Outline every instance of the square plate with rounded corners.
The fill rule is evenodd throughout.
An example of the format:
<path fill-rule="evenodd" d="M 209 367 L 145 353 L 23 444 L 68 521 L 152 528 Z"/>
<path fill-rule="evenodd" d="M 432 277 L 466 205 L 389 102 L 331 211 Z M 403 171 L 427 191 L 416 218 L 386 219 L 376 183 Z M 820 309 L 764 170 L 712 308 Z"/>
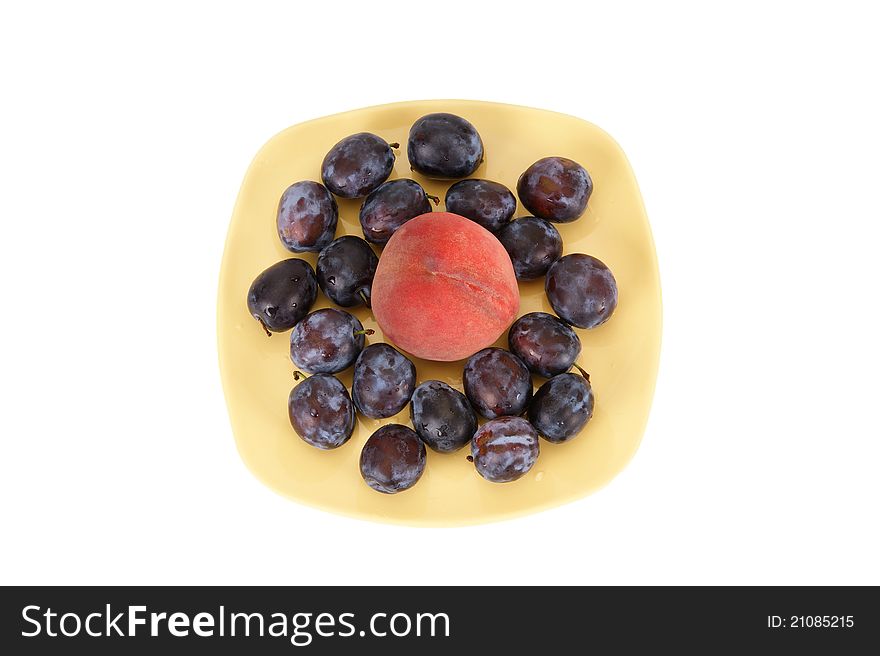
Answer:
<path fill-rule="evenodd" d="M 292 499 L 333 512 L 371 520 L 415 525 L 444 526 L 489 522 L 538 511 L 583 497 L 610 481 L 636 453 L 648 416 L 658 368 L 661 330 L 661 301 L 658 268 L 651 232 L 635 177 L 621 148 L 603 131 L 582 119 L 538 109 L 476 101 L 433 100 L 398 103 L 351 111 L 295 125 L 274 136 L 257 154 L 245 176 L 231 220 L 221 270 L 218 299 L 218 342 L 221 376 L 238 450 L 250 470 L 269 487 Z M 360 449 L 371 433 L 384 423 L 409 423 L 408 408 L 395 417 L 379 421 L 359 417 L 352 440 L 334 451 L 321 451 L 306 444 L 292 431 L 287 415 L 287 397 L 294 384 L 288 333 L 268 337 L 248 313 L 245 301 L 250 283 L 262 270 L 279 260 L 296 255 L 315 265 L 316 253 L 293 255 L 282 247 L 275 228 L 276 206 L 283 191 L 296 180 L 320 180 L 320 163 L 331 146 L 349 134 L 368 130 L 401 145 L 391 178 L 413 177 L 442 200 L 451 182 L 432 181 L 411 173 L 405 151 L 409 126 L 422 115 L 441 111 L 462 115 L 476 126 L 485 144 L 485 161 L 472 176 L 499 181 L 514 191 L 518 175 L 538 158 L 558 154 L 582 163 L 591 175 L 595 186 L 585 215 L 571 224 L 556 224 L 564 240 L 564 253 L 584 252 L 598 257 L 612 269 L 619 286 L 619 306 L 607 324 L 591 331 L 577 330 L 584 346 L 579 362 L 590 374 L 596 397 L 595 415 L 579 437 L 558 446 L 542 439 L 540 456 L 532 470 L 516 483 L 494 484 L 483 480 L 467 460 L 468 448 L 449 455 L 429 451 L 426 472 L 414 488 L 396 495 L 383 495 L 368 488 L 359 475 Z M 419 380 L 440 379 L 460 390 L 463 362 L 439 363 L 415 359 Z M 521 283 L 521 314 L 537 310 L 552 312 L 540 281 Z M 358 220 L 359 200 L 339 200 L 340 218 L 337 234 L 362 235 Z M 367 307 L 352 310 L 367 328 L 376 329 L 368 344 L 384 340 Z M 320 292 L 314 310 L 331 305 Z M 350 388 L 351 368 L 338 376 Z M 507 348 L 505 334 L 495 345 Z M 528 215 L 519 204 L 515 217 Z"/>

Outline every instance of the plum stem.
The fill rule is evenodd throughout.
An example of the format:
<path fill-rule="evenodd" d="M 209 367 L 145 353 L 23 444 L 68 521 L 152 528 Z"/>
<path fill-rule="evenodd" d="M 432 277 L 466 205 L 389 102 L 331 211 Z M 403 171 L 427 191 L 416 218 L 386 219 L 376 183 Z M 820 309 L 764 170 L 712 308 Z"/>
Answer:
<path fill-rule="evenodd" d="M 307 378 L 308 376 L 302 372 L 298 371 L 299 370 L 294 370 L 293 374 L 294 380 L 298 380 Z"/>
<path fill-rule="evenodd" d="M 354 331 L 353 335 L 372 335 L 376 332 L 372 329 L 362 329 L 364 330 Z"/>
<path fill-rule="evenodd" d="M 357 292 L 358 293 L 364 304 L 367 308 L 371 308 L 371 304 L 369 299 L 366 295 L 364 290 L 362 289 Z"/>
<path fill-rule="evenodd" d="M 262 319 L 262 318 L 257 317 L 257 319 L 263 329 L 268 337 L 272 337 L 272 333 L 268 328 Z"/>
<path fill-rule="evenodd" d="M 590 377 L 588 373 L 580 366 L 576 363 L 573 363 L 573 365 L 589 383 Z"/>
<path fill-rule="evenodd" d="M 434 196 L 426 193 L 426 197 L 432 201 L 434 202 L 435 206 L 440 204 L 440 199 L 438 196 Z"/>
<path fill-rule="evenodd" d="M 398 149 L 400 148 L 400 144 L 397 142 L 392 142 L 388 144 L 390 148 Z"/>

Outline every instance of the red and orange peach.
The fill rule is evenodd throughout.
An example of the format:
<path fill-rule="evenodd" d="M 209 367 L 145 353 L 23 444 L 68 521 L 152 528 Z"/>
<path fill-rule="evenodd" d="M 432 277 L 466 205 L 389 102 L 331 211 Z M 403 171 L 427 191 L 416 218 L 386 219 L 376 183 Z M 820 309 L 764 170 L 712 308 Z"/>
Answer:
<path fill-rule="evenodd" d="M 494 343 L 516 318 L 519 308 L 519 291 L 509 255 L 494 235 L 474 222 L 453 213 L 433 212 L 411 219 L 393 234 L 382 253 L 372 286 L 372 307 L 375 318 L 387 338 L 405 351 L 427 360 L 450 361 L 463 359 Z"/>

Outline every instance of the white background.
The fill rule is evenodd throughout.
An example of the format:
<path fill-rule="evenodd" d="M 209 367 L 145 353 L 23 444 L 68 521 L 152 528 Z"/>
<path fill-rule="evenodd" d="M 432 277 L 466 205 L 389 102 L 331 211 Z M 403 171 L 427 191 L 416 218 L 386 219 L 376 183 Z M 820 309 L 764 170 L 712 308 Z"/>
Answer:
<path fill-rule="evenodd" d="M 340 2 L 311 3 L 105 3 L 4 3 L 0 16 L 0 239 L 2 422 L 0 426 L 0 583 L 429 584 L 880 583 L 878 512 L 880 465 L 878 266 L 880 151 L 876 21 L 855 3 L 732 3 L 722 10 L 705 3 L 612 3 Z M 301 507 L 268 491 L 246 470 L 235 450 L 219 381 L 215 337 L 216 286 L 226 229 L 240 182 L 253 154 L 273 133 L 303 120 L 371 104 L 434 97 L 486 99 L 541 107 L 580 116 L 603 127 L 623 145 L 637 174 L 656 239 L 665 302 L 662 363 L 653 410 L 641 449 L 627 469 L 601 492 L 565 507 L 506 523 L 459 529 L 414 529 L 365 523 Z"/>

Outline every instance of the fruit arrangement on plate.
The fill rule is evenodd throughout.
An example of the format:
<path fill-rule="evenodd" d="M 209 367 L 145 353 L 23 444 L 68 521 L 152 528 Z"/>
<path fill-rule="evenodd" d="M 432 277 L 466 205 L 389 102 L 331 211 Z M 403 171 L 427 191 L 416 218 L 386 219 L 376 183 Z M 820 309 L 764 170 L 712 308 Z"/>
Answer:
<path fill-rule="evenodd" d="M 281 244 L 292 253 L 318 253 L 316 267 L 298 256 L 285 259 L 259 273 L 247 292 L 247 309 L 267 335 L 290 331 L 290 354 L 296 381 L 287 401 L 292 431 L 310 446 L 326 450 L 345 448 L 355 430 L 357 415 L 374 420 L 393 418 L 409 406 L 411 426 L 390 422 L 376 429 L 361 448 L 360 475 L 370 488 L 389 495 L 413 488 L 430 465 L 427 450 L 448 454 L 470 445 L 468 459 L 482 478 L 495 483 L 512 483 L 531 470 L 539 456 L 541 439 L 559 444 L 587 434 L 596 401 L 589 376 L 578 361 L 583 346 L 575 329 L 593 329 L 610 320 L 618 304 L 618 288 L 611 270 L 591 253 L 563 253 L 563 239 L 556 225 L 582 220 L 593 190 L 591 175 L 582 163 L 554 154 L 536 160 L 518 177 L 515 192 L 497 181 L 471 177 L 487 155 L 479 131 L 464 116 L 434 111 L 413 122 L 405 148 L 411 171 L 428 179 L 449 181 L 444 212 L 433 211 L 440 202 L 412 178 L 389 179 L 402 147 L 368 131 L 347 136 L 331 148 L 321 163 L 321 181 L 294 181 L 279 198 L 275 227 Z M 461 392 L 440 379 L 421 381 L 413 358 L 442 362 L 465 361 L 461 369 Z M 554 312 L 520 312 L 520 283 L 543 279 L 546 297 Z M 336 236 L 339 209 L 337 198 L 361 202 L 358 215 L 363 236 Z M 375 333 L 346 309 L 368 307 L 386 340 L 367 343 Z M 312 311 L 320 290 L 335 306 Z M 336 376 L 353 367 L 350 389 Z M 530 215 L 516 218 L 517 198 Z M 508 349 L 493 346 L 506 331 Z M 535 392 L 532 375 L 546 379 Z"/>

